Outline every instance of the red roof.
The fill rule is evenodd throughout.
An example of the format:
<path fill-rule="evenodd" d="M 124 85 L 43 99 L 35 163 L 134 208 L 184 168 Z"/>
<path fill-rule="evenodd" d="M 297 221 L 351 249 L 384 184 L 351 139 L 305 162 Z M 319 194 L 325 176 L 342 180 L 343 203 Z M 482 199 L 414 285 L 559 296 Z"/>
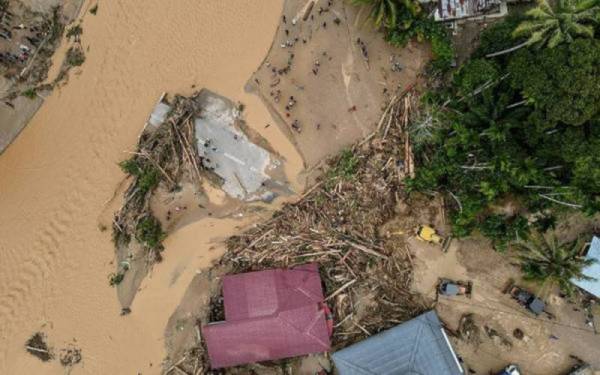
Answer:
<path fill-rule="evenodd" d="M 218 368 L 327 351 L 331 348 L 325 314 L 321 306 L 323 295 L 317 264 L 309 264 L 286 270 L 280 269 L 225 276 L 223 280 L 223 293 L 226 322 L 212 323 L 202 328 L 207 346 L 212 368 Z"/>

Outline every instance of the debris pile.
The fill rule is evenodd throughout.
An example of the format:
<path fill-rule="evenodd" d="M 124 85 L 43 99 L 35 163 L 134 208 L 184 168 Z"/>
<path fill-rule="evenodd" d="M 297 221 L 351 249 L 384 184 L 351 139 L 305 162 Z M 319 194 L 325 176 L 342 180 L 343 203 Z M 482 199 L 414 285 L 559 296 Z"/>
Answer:
<path fill-rule="evenodd" d="M 29 353 L 38 358 L 44 362 L 51 361 L 54 357 L 54 355 L 46 342 L 46 338 L 44 334 L 37 331 L 25 344 L 25 348 Z"/>
<path fill-rule="evenodd" d="M 55 359 L 55 355 L 53 349 L 47 343 L 47 339 L 45 334 L 41 332 L 37 332 L 29 338 L 25 344 L 25 350 L 32 355 L 38 358 L 43 362 L 47 362 Z M 76 365 L 82 361 L 82 357 L 81 350 L 70 343 L 67 347 L 60 349 L 59 359 L 60 363 L 63 367 L 70 368 Z"/>
<path fill-rule="evenodd" d="M 62 349 L 60 355 L 60 362 L 62 366 L 67 367 L 71 367 L 81 362 L 82 358 L 81 349 L 72 346 L 67 348 Z"/>
<path fill-rule="evenodd" d="M 458 334 L 460 338 L 466 342 L 475 346 L 481 345 L 481 334 L 479 326 L 477 326 L 475 322 L 473 313 L 463 314 L 459 322 Z"/>
<path fill-rule="evenodd" d="M 290 267 L 311 262 L 319 263 L 327 302 L 332 309 L 335 326 L 332 338 L 333 348 L 339 349 L 405 321 L 426 310 L 429 306 L 421 297 L 411 292 L 412 272 L 411 258 L 400 238 L 380 236 L 380 230 L 384 224 L 396 215 L 395 209 L 404 194 L 401 188 L 404 174 L 404 118 L 408 117 L 416 99 L 413 91 L 394 98 L 384 113 L 378 130 L 371 137 L 331 160 L 330 166 L 318 182 L 295 203 L 286 205 L 269 220 L 254 227 L 241 235 L 232 237 L 227 242 L 228 251 L 211 272 L 215 274 L 244 272 L 283 267 Z M 205 348 L 197 347 L 186 354 L 187 360 L 177 364 L 188 372 L 201 367 L 207 368 Z M 219 314 L 219 299 L 215 296 L 205 311 L 205 316 L 198 317 L 203 324 Z"/>

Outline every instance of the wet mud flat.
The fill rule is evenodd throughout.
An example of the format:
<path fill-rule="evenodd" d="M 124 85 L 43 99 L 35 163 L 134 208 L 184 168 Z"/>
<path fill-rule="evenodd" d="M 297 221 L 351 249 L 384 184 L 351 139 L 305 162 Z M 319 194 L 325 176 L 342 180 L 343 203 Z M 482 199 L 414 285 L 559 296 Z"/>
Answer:
<path fill-rule="evenodd" d="M 373 27 L 358 8 L 344 1 L 289 1 L 285 3 L 281 21 L 270 50 L 260 67 L 248 83 L 247 89 L 258 93 L 271 111 L 278 124 L 293 142 L 303 157 L 308 168 L 313 167 L 325 158 L 333 155 L 368 135 L 376 128 L 383 106 L 398 89 L 402 90 L 415 83 L 419 73 L 429 58 L 427 45 L 410 43 L 407 48 L 399 49 L 389 45 Z"/>

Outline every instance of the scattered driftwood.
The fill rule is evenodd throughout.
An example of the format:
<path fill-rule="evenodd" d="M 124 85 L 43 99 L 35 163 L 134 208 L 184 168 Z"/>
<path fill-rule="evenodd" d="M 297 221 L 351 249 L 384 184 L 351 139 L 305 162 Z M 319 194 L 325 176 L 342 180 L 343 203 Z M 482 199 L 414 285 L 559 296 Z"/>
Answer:
<path fill-rule="evenodd" d="M 470 344 L 477 346 L 481 343 L 481 329 L 476 325 L 473 313 L 469 313 L 462 316 L 459 323 L 458 334 L 461 339 Z"/>
<path fill-rule="evenodd" d="M 113 222 L 113 236 L 116 246 L 127 246 L 132 239 L 138 240 L 148 251 L 149 262 L 161 261 L 160 252 L 162 248 L 161 242 L 164 235 L 162 229 L 150 230 L 152 238 L 140 238 L 140 224 L 145 222 L 150 229 L 157 223 L 150 208 L 150 200 L 155 190 L 159 184 L 163 184 L 167 190 L 176 190 L 183 179 L 189 179 L 199 187 L 200 179 L 201 161 L 196 147 L 195 128 L 192 122 L 194 118 L 200 114 L 201 109 L 196 95 L 189 98 L 180 96 L 176 96 L 170 104 L 172 108 L 163 124 L 156 128 L 147 126 L 140 135 L 136 151 L 131 153 L 131 158 L 121 163 L 121 167 L 133 179 L 124 194 L 124 203 L 122 207 L 115 215 Z"/>
<path fill-rule="evenodd" d="M 67 347 L 69 348 L 62 349 L 60 355 L 60 362 L 62 366 L 67 367 L 71 367 L 81 362 L 82 358 L 81 349 L 74 347 Z"/>
<path fill-rule="evenodd" d="M 25 349 L 31 354 L 36 357 L 45 362 L 49 361 L 54 358 L 54 355 L 46 342 L 46 338 L 44 334 L 40 332 L 36 332 L 25 344 Z"/>
<path fill-rule="evenodd" d="M 336 325 L 332 338 L 334 350 L 351 344 L 412 318 L 430 307 L 421 297 L 409 291 L 413 276 L 411 255 L 402 249 L 406 246 L 398 236 L 387 237 L 380 235 L 380 229 L 395 216 L 398 201 L 404 194 L 402 190 L 404 151 L 404 129 L 399 120 L 391 120 L 390 125 L 381 126 L 370 142 L 363 142 L 355 146 L 353 150 L 330 160 L 330 166 L 319 181 L 295 203 L 286 205 L 267 221 L 256 225 L 245 233 L 230 238 L 227 242 L 228 250 L 216 267 L 229 273 L 236 273 L 282 267 L 291 267 L 312 262 L 319 264 L 327 301 L 333 312 Z M 408 105 L 414 98 L 414 93 L 398 95 L 383 116 L 382 124 L 386 124 L 386 117 L 392 113 L 402 119 L 405 111 L 414 108 Z M 202 344 L 195 348 L 195 356 L 187 354 L 189 360 L 179 364 L 182 369 L 191 374 L 197 359 L 201 368 L 209 368 L 205 349 Z M 222 315 L 222 299 L 215 295 L 205 316 L 198 317 L 201 324 L 220 319 Z M 272 366 L 282 366 L 281 361 L 276 361 Z M 252 369 L 244 367 L 245 373 L 250 373 Z"/>

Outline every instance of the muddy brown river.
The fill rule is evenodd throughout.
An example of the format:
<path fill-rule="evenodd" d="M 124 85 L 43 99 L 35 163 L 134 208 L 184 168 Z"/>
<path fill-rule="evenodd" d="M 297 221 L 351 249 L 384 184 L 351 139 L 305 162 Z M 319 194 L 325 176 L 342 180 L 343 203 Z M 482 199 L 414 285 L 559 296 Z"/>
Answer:
<path fill-rule="evenodd" d="M 58 352 L 70 343 L 82 348 L 83 362 L 72 369 L 74 374 L 151 374 L 160 372 L 160 362 L 164 357 L 163 337 L 165 325 L 193 276 L 219 254 L 219 241 L 253 220 L 207 219 L 183 227 L 166 240 L 165 260 L 144 281 L 128 316 L 122 317 L 114 290 L 108 286 L 108 274 L 114 270 L 114 251 L 109 232 L 98 230 L 99 216 L 123 176 L 117 164 L 133 146 L 153 105 L 162 92 L 189 94 L 196 89 L 206 87 L 246 106 L 246 121 L 259 132 L 286 161 L 286 173 L 293 186 L 298 187 L 296 178 L 302 167 L 302 159 L 277 126 L 264 127 L 273 120 L 259 99 L 243 91 L 244 84 L 261 62 L 269 48 L 281 13 L 282 2 L 276 0 L 246 1 L 149 0 L 143 1 L 110 0 L 100 1 L 97 15 L 84 14 L 83 19 L 83 43 L 87 58 L 82 68 L 72 71 L 68 83 L 50 96 L 25 130 L 0 158 L 0 374 L 65 374 L 58 361 L 43 363 L 24 351 L 24 342 L 36 331 L 47 332 L 49 344 Z"/>

